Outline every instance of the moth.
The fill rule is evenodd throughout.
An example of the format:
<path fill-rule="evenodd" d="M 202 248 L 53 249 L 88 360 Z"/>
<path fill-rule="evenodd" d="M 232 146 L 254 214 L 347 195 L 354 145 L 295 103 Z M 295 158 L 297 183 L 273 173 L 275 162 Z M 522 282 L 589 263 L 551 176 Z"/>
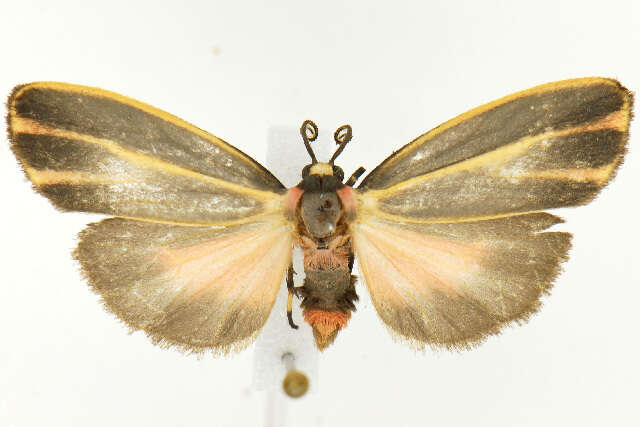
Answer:
<path fill-rule="evenodd" d="M 288 288 L 287 316 L 291 327 L 297 328 L 292 312 L 294 295 L 301 299 L 302 316 L 311 326 L 318 349 L 326 349 L 347 324 L 358 300 L 352 270 L 356 257 L 376 311 L 392 334 L 419 348 L 427 346 L 460 349 L 472 347 L 509 324 L 523 322 L 540 307 L 540 297 L 549 292 L 570 247 L 570 233 L 546 230 L 563 220 L 545 210 L 587 204 L 612 179 L 625 154 L 633 95 L 616 81 L 604 78 L 580 78 L 541 85 L 475 108 L 423 134 L 387 158 L 354 187 L 365 169 L 359 168 L 348 179 L 334 162 L 353 137 L 350 125 L 341 126 L 333 135 L 338 148 L 328 161 L 317 160 L 311 145 L 319 132 L 315 123 L 305 120 L 299 132 L 312 161 L 303 168 L 300 184 L 288 189 L 255 160 L 220 139 L 176 117 L 145 104 L 109 91 L 64 83 L 40 82 L 17 86 L 9 97 L 7 123 L 12 149 L 35 188 L 61 210 L 100 213 L 113 216 L 88 226 L 80 235 L 75 255 L 91 287 L 101 296 L 105 306 L 133 330 L 143 330 L 154 343 L 193 352 L 225 353 L 242 349 L 256 337 L 270 313 L 284 277 Z M 303 286 L 294 286 L 292 260 L 294 245 L 303 250 L 305 276 Z"/>

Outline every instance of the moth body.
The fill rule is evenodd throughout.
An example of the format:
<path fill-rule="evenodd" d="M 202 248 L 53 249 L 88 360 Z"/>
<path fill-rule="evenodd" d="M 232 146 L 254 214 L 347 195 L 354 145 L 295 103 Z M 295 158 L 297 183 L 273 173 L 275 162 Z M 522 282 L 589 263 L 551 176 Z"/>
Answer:
<path fill-rule="evenodd" d="M 322 350 L 332 343 L 340 330 L 346 326 L 358 298 L 355 289 L 356 276 L 352 275 L 354 257 L 349 232 L 349 221 L 354 215 L 345 208 L 353 205 L 354 191 L 341 182 L 343 174 L 341 169 L 327 163 L 315 163 L 304 169 L 302 181 L 288 193 L 297 200 L 289 203 L 294 212 L 296 234 L 295 243 L 303 250 L 305 278 L 302 286 L 295 288 L 294 292 L 302 299 L 303 317 L 312 328 L 317 347 Z"/>

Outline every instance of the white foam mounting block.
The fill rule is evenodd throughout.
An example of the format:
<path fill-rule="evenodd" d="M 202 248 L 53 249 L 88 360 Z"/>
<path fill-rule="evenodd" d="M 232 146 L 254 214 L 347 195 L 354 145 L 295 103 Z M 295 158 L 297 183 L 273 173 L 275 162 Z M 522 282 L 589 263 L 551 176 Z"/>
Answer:
<path fill-rule="evenodd" d="M 318 353 L 314 343 L 311 327 L 304 322 L 298 300 L 294 298 L 293 319 L 299 327 L 296 331 L 289 326 L 286 315 L 286 304 L 287 294 L 286 283 L 284 279 L 281 288 L 269 318 L 257 340 L 255 348 L 253 384 L 259 390 L 271 390 L 279 392 L 282 390 L 282 381 L 287 371 L 282 359 L 285 353 L 293 354 L 295 368 L 307 375 L 310 382 L 310 393 L 317 387 Z M 302 168 L 311 161 L 304 146 L 298 127 L 292 126 L 274 126 L 269 129 L 266 166 L 288 189 L 300 182 Z M 320 130 L 318 139 L 311 144 L 319 161 L 328 160 L 334 147 L 332 138 L 333 132 L 328 130 Z M 294 269 L 297 273 L 294 277 L 295 286 L 301 286 L 304 276 L 301 251 L 296 249 L 294 253 Z"/>

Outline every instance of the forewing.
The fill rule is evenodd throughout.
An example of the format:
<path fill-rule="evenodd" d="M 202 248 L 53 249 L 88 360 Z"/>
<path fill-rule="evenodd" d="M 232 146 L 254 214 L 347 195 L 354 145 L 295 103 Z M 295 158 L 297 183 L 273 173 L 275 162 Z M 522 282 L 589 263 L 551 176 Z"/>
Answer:
<path fill-rule="evenodd" d="M 393 333 L 408 340 L 418 347 L 428 344 L 436 347 L 467 348 L 482 341 L 490 334 L 496 334 L 505 324 L 524 320 L 539 308 L 541 295 L 550 290 L 570 247 L 570 234 L 560 232 L 539 232 L 562 220 L 548 213 L 536 213 L 482 221 L 451 224 L 403 224 L 370 217 L 363 217 L 352 226 L 354 247 L 360 267 L 378 314 Z"/>
<path fill-rule="evenodd" d="M 94 290 L 101 295 L 106 307 L 134 330 L 144 330 L 153 341 L 161 345 L 177 347 L 189 352 L 201 352 L 209 349 L 217 353 L 239 350 L 252 341 L 264 324 L 271 310 L 286 269 L 291 261 L 292 243 L 291 227 L 278 216 L 264 221 L 224 228 L 174 225 L 115 218 L 92 224 L 80 234 L 80 242 L 74 254 Z"/>
<path fill-rule="evenodd" d="M 621 162 L 625 151 L 632 104 L 632 94 L 613 79 L 585 78 L 547 84 L 509 96 L 466 113 L 423 135 L 387 159 L 366 178 L 360 187 L 362 204 L 377 215 L 400 221 L 452 222 L 495 217 L 587 203 L 606 185 Z"/>
<path fill-rule="evenodd" d="M 223 141 L 169 114 L 129 98 L 99 89 L 61 83 L 41 82 L 16 87 L 9 99 L 7 120 L 13 150 L 37 190 L 48 198 L 60 209 L 103 213 L 123 217 L 191 224 L 224 224 L 250 222 L 280 209 L 281 195 L 284 191 L 282 184 L 255 161 Z"/>

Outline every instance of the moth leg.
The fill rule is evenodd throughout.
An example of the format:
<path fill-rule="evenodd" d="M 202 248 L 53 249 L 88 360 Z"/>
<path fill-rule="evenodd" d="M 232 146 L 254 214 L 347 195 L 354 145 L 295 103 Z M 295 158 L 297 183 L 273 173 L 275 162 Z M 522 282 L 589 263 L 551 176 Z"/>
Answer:
<path fill-rule="evenodd" d="M 289 325 L 294 329 L 298 329 L 298 325 L 293 322 L 292 315 L 292 305 L 294 292 L 295 292 L 293 276 L 294 274 L 293 265 L 292 262 L 287 271 L 287 279 L 286 277 L 288 293 L 287 304 L 287 317 Z"/>
<path fill-rule="evenodd" d="M 362 167 L 359 167 L 349 178 L 345 183 L 345 185 L 350 186 L 352 187 L 356 182 L 360 176 L 364 173 L 366 169 Z"/>

